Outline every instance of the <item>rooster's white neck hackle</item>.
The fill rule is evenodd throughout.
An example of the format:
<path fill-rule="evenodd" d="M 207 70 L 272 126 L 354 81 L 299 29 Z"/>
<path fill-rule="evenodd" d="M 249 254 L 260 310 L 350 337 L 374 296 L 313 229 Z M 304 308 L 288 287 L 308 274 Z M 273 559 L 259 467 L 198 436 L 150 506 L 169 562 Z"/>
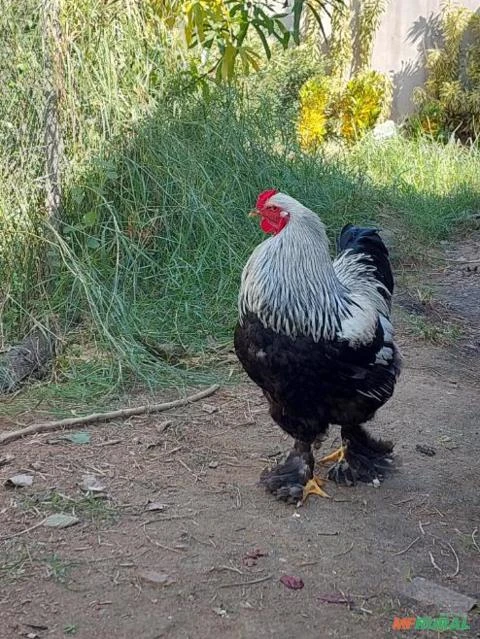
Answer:
<path fill-rule="evenodd" d="M 265 327 L 292 337 L 302 335 L 312 337 L 314 341 L 333 338 L 337 335 L 359 343 L 371 337 L 377 321 L 377 312 L 388 311 L 371 272 L 373 268 L 358 262 L 358 256 L 351 254 L 347 265 L 345 255 L 340 261 L 338 275 L 329 254 L 328 239 L 323 224 L 317 215 L 286 194 L 278 193 L 268 200 L 267 205 L 278 207 L 289 214 L 289 221 L 280 233 L 267 239 L 254 250 L 243 271 L 239 299 L 240 323 L 249 312 L 257 316 Z M 355 271 L 364 275 L 356 284 Z"/>

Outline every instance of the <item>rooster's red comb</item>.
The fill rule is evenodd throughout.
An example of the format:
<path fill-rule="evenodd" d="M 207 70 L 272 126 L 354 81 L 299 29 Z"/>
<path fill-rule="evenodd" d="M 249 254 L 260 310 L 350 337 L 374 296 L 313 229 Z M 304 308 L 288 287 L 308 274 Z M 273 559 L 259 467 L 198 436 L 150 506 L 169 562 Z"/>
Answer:
<path fill-rule="evenodd" d="M 263 191 L 259 196 L 258 196 L 256 204 L 256 208 L 260 210 L 264 207 L 266 202 L 273 196 L 279 192 L 275 189 L 271 189 Z"/>

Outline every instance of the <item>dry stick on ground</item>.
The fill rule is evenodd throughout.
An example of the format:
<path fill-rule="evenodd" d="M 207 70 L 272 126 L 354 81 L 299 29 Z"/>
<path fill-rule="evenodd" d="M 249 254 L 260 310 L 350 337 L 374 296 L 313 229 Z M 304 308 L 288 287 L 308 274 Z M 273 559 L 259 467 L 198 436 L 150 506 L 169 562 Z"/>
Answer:
<path fill-rule="evenodd" d="M 402 550 L 392 553 L 393 556 L 398 556 L 406 553 L 409 549 L 413 547 L 414 544 L 418 541 L 419 541 L 420 537 L 417 537 L 405 548 Z"/>
<path fill-rule="evenodd" d="M 221 584 L 217 587 L 221 588 L 236 587 L 258 584 L 268 580 L 272 578 L 273 575 L 269 574 L 269 575 L 263 577 L 248 581 L 236 582 L 225 584 Z"/>
<path fill-rule="evenodd" d="M 81 417 L 69 418 L 57 421 L 38 424 L 34 424 L 18 430 L 6 433 L 0 436 L 0 445 L 6 444 L 26 436 L 34 434 L 50 432 L 66 428 L 72 428 L 80 425 L 84 425 L 110 421 L 119 418 L 125 418 L 138 415 L 160 412 L 188 404 L 202 399 L 211 395 L 219 389 L 219 385 L 215 384 L 206 389 L 188 397 L 181 399 L 159 404 L 146 405 L 137 407 L 119 409 L 114 411 L 103 413 L 95 413 Z"/>

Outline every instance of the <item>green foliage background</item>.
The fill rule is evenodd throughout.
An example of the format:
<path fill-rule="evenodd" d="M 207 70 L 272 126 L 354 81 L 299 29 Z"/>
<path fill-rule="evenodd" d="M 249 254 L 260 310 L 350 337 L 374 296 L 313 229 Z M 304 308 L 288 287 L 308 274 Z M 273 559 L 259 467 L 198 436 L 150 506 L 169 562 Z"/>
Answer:
<path fill-rule="evenodd" d="M 43 48 L 37 0 L 4 4 L 0 13 L 0 82 L 6 89 L 0 93 L 0 343 L 4 348 L 53 315 L 62 327 L 67 341 L 52 373 L 58 384 L 41 388 L 42 395 L 63 391 L 70 401 L 90 401 L 122 386 L 195 383 L 231 373 L 232 359 L 228 352 L 236 316 L 236 300 L 241 270 L 253 247 L 264 238 L 247 214 L 260 190 L 272 187 L 282 189 L 320 213 L 332 238 L 346 221 L 392 225 L 407 256 L 417 254 L 419 241 L 424 250 L 472 218 L 479 207 L 480 161 L 476 148 L 443 147 L 429 140 L 398 137 L 380 144 L 368 136 L 349 148 L 335 141 L 308 153 L 299 147 L 297 126 L 299 86 L 326 66 L 308 41 L 298 49 L 285 51 L 272 45 L 272 60 L 256 74 L 221 87 L 204 76 L 195 51 L 186 49 L 180 33 L 170 28 L 153 3 L 120 3 L 89 0 L 62 1 L 62 62 L 61 121 L 64 143 L 62 224 L 55 231 L 45 221 L 43 138 Z M 174 343 L 178 351 L 171 357 L 157 357 L 163 346 Z M 46 274 L 42 264 L 46 259 L 55 267 Z M 261 47 L 253 35 L 247 46 Z"/>

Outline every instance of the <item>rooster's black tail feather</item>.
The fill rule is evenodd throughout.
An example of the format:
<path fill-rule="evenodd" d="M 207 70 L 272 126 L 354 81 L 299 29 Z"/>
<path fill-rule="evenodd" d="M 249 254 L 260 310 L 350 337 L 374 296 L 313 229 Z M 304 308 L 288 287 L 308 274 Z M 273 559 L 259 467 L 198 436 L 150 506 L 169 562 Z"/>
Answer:
<path fill-rule="evenodd" d="M 393 294 L 394 284 L 393 276 L 389 258 L 388 250 L 379 234 L 379 229 L 355 226 L 356 225 L 348 224 L 342 228 L 338 242 L 338 247 L 339 251 L 349 250 L 357 254 L 365 254 L 369 263 L 374 265 L 376 270 L 375 275 L 380 282 Z"/>

